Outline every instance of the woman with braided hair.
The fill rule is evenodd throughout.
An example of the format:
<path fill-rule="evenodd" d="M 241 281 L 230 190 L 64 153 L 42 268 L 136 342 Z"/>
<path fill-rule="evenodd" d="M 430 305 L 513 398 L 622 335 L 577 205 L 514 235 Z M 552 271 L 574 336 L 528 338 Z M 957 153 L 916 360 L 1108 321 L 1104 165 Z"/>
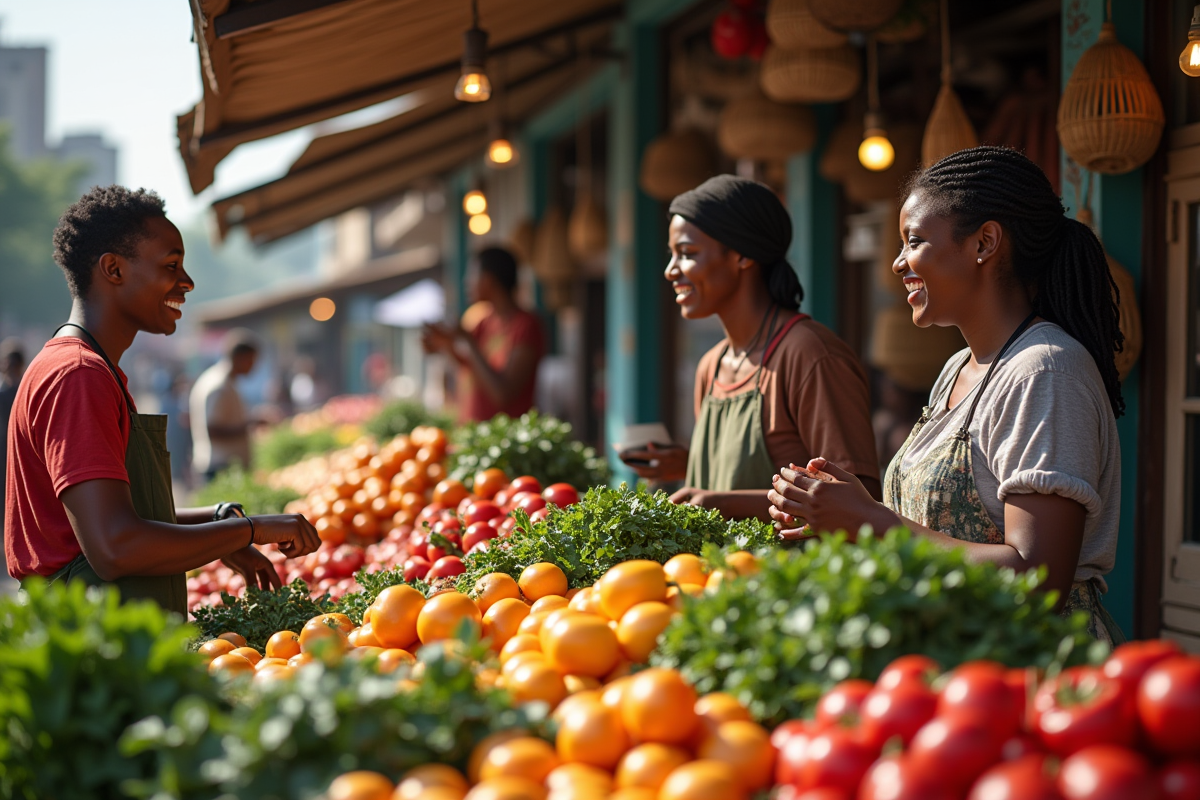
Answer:
<path fill-rule="evenodd" d="M 1120 455 L 1115 419 L 1125 411 L 1113 355 L 1122 348 L 1113 284 L 1102 247 L 1089 227 L 1068 217 L 1045 174 L 1025 156 L 1004 147 L 977 147 L 952 154 L 911 178 L 900 217 L 901 248 L 892 270 L 906 287 L 916 326 L 955 325 L 969 346 L 948 361 L 912 434 L 891 463 L 884 480 L 884 504 L 873 501 L 857 480 L 830 459 L 813 459 L 806 470 L 784 469 L 773 480 L 771 514 L 788 538 L 801 538 L 813 530 L 857 530 L 866 523 L 879 532 L 901 524 L 943 546 L 965 548 L 968 558 L 1023 570 L 1046 565 L 1048 589 L 1058 590 L 1063 613 L 1082 608 L 1092 614 L 1091 633 L 1106 642 L 1121 641 L 1121 633 L 1099 600 L 1115 560 L 1119 517 Z M 827 483 L 809 477 L 808 470 L 821 470 L 836 479 Z"/>

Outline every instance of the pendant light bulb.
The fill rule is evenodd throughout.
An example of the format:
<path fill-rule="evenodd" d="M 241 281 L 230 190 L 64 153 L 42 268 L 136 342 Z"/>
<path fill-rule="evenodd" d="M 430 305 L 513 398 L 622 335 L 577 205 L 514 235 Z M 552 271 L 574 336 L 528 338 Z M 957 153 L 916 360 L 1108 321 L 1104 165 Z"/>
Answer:
<path fill-rule="evenodd" d="M 869 170 L 877 172 L 883 171 L 891 167 L 894 162 L 895 154 L 894 148 L 888 137 L 882 123 L 881 115 L 876 112 L 868 112 L 865 121 L 864 137 L 858 149 L 858 157 L 861 164 Z"/>
<path fill-rule="evenodd" d="M 476 25 L 463 33 L 464 47 L 462 61 L 462 73 L 455 87 L 455 98 L 461 101 L 477 103 L 487 101 L 491 96 L 492 90 L 490 81 L 486 73 L 487 33 L 478 27 L 476 14 Z"/>
<path fill-rule="evenodd" d="M 495 168 L 505 168 L 515 165 L 518 161 L 518 155 L 515 147 L 510 140 L 501 136 L 493 139 L 489 145 L 487 155 L 488 164 Z"/>
<path fill-rule="evenodd" d="M 1188 32 L 1188 41 L 1179 58 L 1179 66 L 1182 72 L 1191 77 L 1200 77 L 1200 4 L 1194 7 L 1193 17 Z"/>
<path fill-rule="evenodd" d="M 463 198 L 463 211 L 469 216 L 475 216 L 483 214 L 487 211 L 488 205 L 486 197 L 481 190 L 475 189 L 466 193 Z"/>
<path fill-rule="evenodd" d="M 470 217 L 468 221 L 468 227 L 471 233 L 478 236 L 484 235 L 490 231 L 492 224 L 490 217 L 485 213 L 480 213 Z"/>

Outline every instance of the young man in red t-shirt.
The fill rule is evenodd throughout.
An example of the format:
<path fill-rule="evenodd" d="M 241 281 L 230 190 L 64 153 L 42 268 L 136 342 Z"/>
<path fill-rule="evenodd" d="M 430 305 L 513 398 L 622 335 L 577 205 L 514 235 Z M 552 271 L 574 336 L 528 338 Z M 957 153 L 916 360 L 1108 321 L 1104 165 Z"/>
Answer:
<path fill-rule="evenodd" d="M 540 323 L 535 315 L 520 308 L 514 297 L 517 280 L 517 262 L 509 252 L 500 248 L 487 248 L 476 257 L 474 289 L 475 301 L 490 305 L 490 310 L 468 331 L 443 325 L 431 325 L 426 327 L 425 344 L 427 351 L 447 353 L 462 366 L 461 416 L 469 420 L 488 420 L 500 412 L 516 418 L 533 407 L 538 365 L 545 349 Z"/>
<path fill-rule="evenodd" d="M 252 544 L 276 543 L 290 557 L 311 553 L 320 544 L 314 528 L 300 515 L 280 515 L 218 520 L 229 507 L 173 510 L 170 499 L 169 463 L 164 477 L 154 470 L 162 451 L 140 461 L 132 458 L 131 431 L 146 436 L 117 365 L 138 332 L 172 334 L 181 315 L 185 294 L 195 286 L 183 266 L 184 246 L 178 229 L 166 218 L 162 201 L 153 193 L 114 186 L 93 189 L 65 212 L 54 234 L 55 259 L 65 273 L 73 301 L 70 319 L 31 362 L 16 396 L 9 427 L 4 542 L 9 573 L 18 580 L 37 575 L 54 579 L 82 578 L 90 583 L 116 582 L 127 597 L 127 587 L 165 577 L 181 580 L 182 574 L 219 558 L 245 577 L 248 585 L 277 586 L 281 583 L 272 564 Z M 157 520 L 144 519 L 134 508 L 152 482 L 160 499 L 165 495 L 170 503 Z"/>

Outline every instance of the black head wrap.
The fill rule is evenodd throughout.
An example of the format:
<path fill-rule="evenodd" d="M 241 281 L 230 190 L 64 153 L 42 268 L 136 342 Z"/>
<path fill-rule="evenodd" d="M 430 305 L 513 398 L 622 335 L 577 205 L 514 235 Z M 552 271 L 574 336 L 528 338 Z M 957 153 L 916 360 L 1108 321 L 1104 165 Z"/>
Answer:
<path fill-rule="evenodd" d="M 795 272 L 785 257 L 792 240 L 792 224 L 789 213 L 772 190 L 763 184 L 733 175 L 724 174 L 711 178 L 692 190 L 675 197 L 669 208 L 670 215 L 679 215 L 725 246 L 760 265 L 768 291 L 774 301 L 785 308 L 797 310 L 804 294 Z"/>

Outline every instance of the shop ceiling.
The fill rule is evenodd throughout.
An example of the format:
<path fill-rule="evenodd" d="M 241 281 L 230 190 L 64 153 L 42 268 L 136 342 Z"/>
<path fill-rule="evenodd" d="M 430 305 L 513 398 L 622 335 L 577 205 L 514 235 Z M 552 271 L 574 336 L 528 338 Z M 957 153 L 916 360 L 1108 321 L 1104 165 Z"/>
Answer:
<path fill-rule="evenodd" d="M 609 0 L 479 0 L 480 26 L 488 31 L 490 65 L 497 92 L 492 101 L 477 107 L 452 98 L 462 55 L 462 33 L 472 24 L 470 0 L 190 0 L 203 80 L 202 101 L 177 119 L 180 149 L 194 193 L 211 186 L 217 164 L 238 145 L 322 121 L 407 94 L 418 100 L 410 111 L 369 127 L 317 138 L 284 178 L 216 204 L 222 234 L 230 224 L 244 224 L 258 241 L 275 239 L 346 209 L 389 196 L 417 178 L 446 170 L 483 150 L 489 125 L 499 112 L 518 120 L 580 78 L 588 54 L 608 45 L 610 25 L 622 14 L 622 3 Z"/>

